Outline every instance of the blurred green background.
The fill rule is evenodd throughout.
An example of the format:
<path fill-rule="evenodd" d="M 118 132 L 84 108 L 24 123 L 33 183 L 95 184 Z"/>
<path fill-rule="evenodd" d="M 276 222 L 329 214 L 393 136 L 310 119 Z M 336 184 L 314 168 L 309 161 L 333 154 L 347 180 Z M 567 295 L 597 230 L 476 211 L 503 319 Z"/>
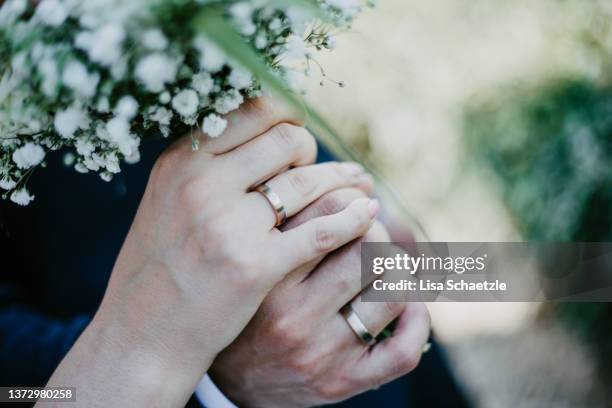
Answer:
<path fill-rule="evenodd" d="M 338 51 L 318 58 L 329 77 L 347 84 L 341 91 L 330 82 L 319 85 L 320 78 L 312 79 L 308 97 L 354 146 L 375 162 L 434 241 L 612 241 L 612 1 L 548 0 L 432 0 L 425 2 L 410 0 L 381 0 L 377 9 L 366 13 L 349 33 L 340 34 Z M 570 304 L 503 303 L 497 304 L 430 304 L 434 328 L 448 348 L 457 373 L 479 407 L 544 406 L 566 407 L 610 406 L 609 384 L 612 380 L 612 307 L 608 304 Z"/>

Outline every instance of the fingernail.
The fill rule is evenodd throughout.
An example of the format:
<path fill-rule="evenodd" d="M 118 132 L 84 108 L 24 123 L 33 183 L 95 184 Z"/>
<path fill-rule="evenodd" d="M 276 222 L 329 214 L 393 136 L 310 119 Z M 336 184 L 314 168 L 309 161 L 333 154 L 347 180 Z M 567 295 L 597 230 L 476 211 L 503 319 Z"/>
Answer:
<path fill-rule="evenodd" d="M 378 213 L 380 209 L 380 204 L 378 200 L 377 199 L 373 199 L 369 201 L 368 206 L 368 211 L 370 218 L 375 218 Z"/>

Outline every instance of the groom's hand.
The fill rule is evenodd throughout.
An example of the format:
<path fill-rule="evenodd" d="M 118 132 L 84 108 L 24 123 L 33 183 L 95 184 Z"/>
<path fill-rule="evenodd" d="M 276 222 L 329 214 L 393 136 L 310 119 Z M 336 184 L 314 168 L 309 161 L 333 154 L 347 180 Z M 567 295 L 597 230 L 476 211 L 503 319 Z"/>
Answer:
<path fill-rule="evenodd" d="M 327 257 L 310 275 L 307 269 L 296 271 L 275 287 L 242 334 L 218 356 L 209 372 L 214 381 L 226 395 L 240 406 L 267 407 L 305 407 L 343 400 L 392 380 L 413 370 L 418 363 L 429 334 L 429 313 L 422 303 L 363 303 L 354 299 L 362 290 L 360 274 L 360 240 Z M 344 189 L 327 194 L 291 220 L 286 227 L 293 228 L 312 218 L 341 211 L 354 200 L 363 197 L 363 193 L 355 189 Z M 371 333 L 376 335 L 397 317 L 398 321 L 392 337 L 377 344 L 371 349 L 361 343 L 339 312 L 340 308 L 352 301 L 353 308 Z M 388 241 L 389 237 L 383 226 L 377 222 L 363 239 L 370 241 Z"/>

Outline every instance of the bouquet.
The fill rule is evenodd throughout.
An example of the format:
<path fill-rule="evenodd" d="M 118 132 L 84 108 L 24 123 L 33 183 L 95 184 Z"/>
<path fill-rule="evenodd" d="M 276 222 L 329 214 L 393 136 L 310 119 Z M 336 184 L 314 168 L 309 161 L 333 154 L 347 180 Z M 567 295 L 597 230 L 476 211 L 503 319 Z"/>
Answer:
<path fill-rule="evenodd" d="M 44 167 L 46 154 L 57 150 L 67 151 L 64 161 L 80 173 L 97 172 L 104 181 L 110 181 L 124 162 L 133 163 L 139 161 L 139 145 L 143 139 L 157 135 L 166 137 L 197 126 L 210 137 L 221 137 L 228 123 L 223 116 L 239 107 L 246 98 L 256 97 L 269 88 L 287 94 L 287 89 L 299 90 L 299 79 L 320 67 L 313 57 L 313 50 L 334 49 L 334 33 L 349 26 L 354 16 L 366 5 L 360 0 L 243 0 L 43 0 L 35 4 L 24 0 L 5 0 L 0 9 L 0 187 L 6 191 L 3 196 L 20 205 L 28 205 L 34 197 L 27 189 L 27 182 L 35 168 Z M 198 149 L 198 139 L 193 138 L 193 148 Z"/>

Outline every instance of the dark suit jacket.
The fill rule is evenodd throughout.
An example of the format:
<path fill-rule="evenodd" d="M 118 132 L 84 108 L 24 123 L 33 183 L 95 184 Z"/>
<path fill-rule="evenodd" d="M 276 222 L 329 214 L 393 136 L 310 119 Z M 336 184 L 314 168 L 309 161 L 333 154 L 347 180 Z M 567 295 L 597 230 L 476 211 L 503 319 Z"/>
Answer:
<path fill-rule="evenodd" d="M 116 257 L 127 233 L 145 187 L 149 172 L 156 158 L 165 147 L 166 141 L 148 142 L 142 146 L 142 160 L 137 165 L 124 165 L 123 171 L 107 184 L 94 174 L 81 174 L 63 165 L 63 154 L 52 154 L 47 157 L 48 168 L 34 172 L 29 188 L 37 197 L 28 207 L 19 207 L 7 201 L 0 201 L 0 386 L 43 386 L 89 321 L 100 303 Z M 376 406 L 386 400 L 386 406 L 420 406 L 419 395 L 423 395 L 425 407 L 445 406 L 444 399 L 438 404 L 440 387 L 445 388 L 453 407 L 460 399 L 437 348 L 424 359 L 424 367 L 430 362 L 432 378 L 422 375 L 415 375 L 353 400 L 348 406 Z M 428 388 L 434 390 L 433 395 L 425 395 Z M 323 152 L 322 159 L 330 157 Z"/>

